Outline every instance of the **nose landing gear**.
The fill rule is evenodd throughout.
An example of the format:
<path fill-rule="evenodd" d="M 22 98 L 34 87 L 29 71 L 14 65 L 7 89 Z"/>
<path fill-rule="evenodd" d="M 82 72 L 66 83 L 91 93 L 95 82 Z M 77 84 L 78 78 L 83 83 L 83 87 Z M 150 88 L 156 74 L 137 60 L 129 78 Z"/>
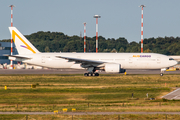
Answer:
<path fill-rule="evenodd" d="M 166 68 L 165 68 L 161 69 L 160 77 L 161 76 L 163 76 L 163 74 L 166 70 Z"/>
<path fill-rule="evenodd" d="M 160 76 L 163 76 L 163 73 L 160 73 Z"/>

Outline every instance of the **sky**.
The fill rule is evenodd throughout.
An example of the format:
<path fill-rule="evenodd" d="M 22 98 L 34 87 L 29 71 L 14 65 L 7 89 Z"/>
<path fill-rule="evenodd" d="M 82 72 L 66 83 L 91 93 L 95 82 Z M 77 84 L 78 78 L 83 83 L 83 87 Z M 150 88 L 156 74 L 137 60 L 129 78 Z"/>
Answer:
<path fill-rule="evenodd" d="M 12 4 L 16 6 L 13 9 L 13 26 L 17 28 L 19 31 L 25 35 L 29 35 L 36 32 L 41 31 L 62 32 L 69 36 L 78 35 L 79 37 L 81 31 L 83 37 L 84 26 L 83 23 L 86 22 L 86 35 L 89 37 L 94 37 L 96 34 L 96 20 L 92 17 L 97 14 L 101 16 L 98 20 L 98 35 L 107 38 L 116 38 L 122 37 L 126 38 L 130 42 L 134 41 L 136 42 L 140 42 L 141 34 L 141 10 L 140 5 L 145 5 L 144 12 L 144 38 L 159 37 L 171 36 L 176 37 L 180 36 L 180 13 L 180 0 L 1 0 L 0 9 L 0 13 L 1 17 L 0 22 L 0 40 L 6 39 L 10 39 L 10 34 L 8 28 L 11 24 L 11 10 L 9 6 Z"/>

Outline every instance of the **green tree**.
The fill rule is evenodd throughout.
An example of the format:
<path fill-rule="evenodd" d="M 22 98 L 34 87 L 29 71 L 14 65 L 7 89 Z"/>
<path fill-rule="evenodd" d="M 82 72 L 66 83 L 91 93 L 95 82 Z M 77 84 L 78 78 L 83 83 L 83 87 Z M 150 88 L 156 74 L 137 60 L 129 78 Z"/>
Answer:
<path fill-rule="evenodd" d="M 144 51 L 142 52 L 147 53 L 151 53 L 152 52 L 149 48 Z"/>
<path fill-rule="evenodd" d="M 103 52 L 110 52 L 112 50 L 108 49 L 104 49 Z"/>
<path fill-rule="evenodd" d="M 117 53 L 116 49 L 114 49 L 110 52 L 113 53 Z"/>
<path fill-rule="evenodd" d="M 72 36 L 65 35 L 64 33 L 60 32 L 51 32 L 49 31 L 47 32 L 40 31 L 36 33 L 32 33 L 31 35 L 25 35 L 26 38 L 41 52 L 61 52 L 59 51 L 66 52 L 83 52 L 84 48 L 83 40 L 84 39 L 80 40 L 80 37 L 76 35 Z M 164 54 L 169 55 L 179 55 L 180 53 L 180 37 L 159 37 L 157 38 L 145 38 L 143 42 L 144 44 L 143 49 L 144 47 L 145 52 L 151 52 Z M 98 37 L 99 43 L 99 52 L 109 52 L 113 51 L 118 50 L 118 52 L 138 52 L 140 53 L 141 46 L 141 42 L 132 42 L 128 43 L 127 39 L 120 37 L 118 39 L 110 38 L 107 39 L 101 36 Z M 91 52 L 95 52 L 96 50 L 96 36 L 92 37 L 86 37 L 86 50 Z M 8 39 L 5 39 L 0 42 L 9 42 L 12 40 Z"/>
<path fill-rule="evenodd" d="M 50 52 L 50 50 L 48 46 L 45 47 L 45 52 Z"/>
<path fill-rule="evenodd" d="M 122 46 L 119 50 L 119 52 L 125 52 L 123 47 Z"/>
<path fill-rule="evenodd" d="M 130 52 L 130 48 L 128 47 L 126 50 L 126 52 Z"/>

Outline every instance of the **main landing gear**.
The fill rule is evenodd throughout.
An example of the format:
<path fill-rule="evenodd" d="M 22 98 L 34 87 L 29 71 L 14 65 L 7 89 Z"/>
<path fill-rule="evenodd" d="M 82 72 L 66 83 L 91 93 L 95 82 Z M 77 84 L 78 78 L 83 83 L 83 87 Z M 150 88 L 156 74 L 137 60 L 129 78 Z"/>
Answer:
<path fill-rule="evenodd" d="M 84 73 L 84 76 L 99 76 L 99 73 L 95 73 L 87 72 L 89 73 Z"/>
<path fill-rule="evenodd" d="M 94 72 L 97 70 L 93 67 L 89 67 L 88 70 L 89 72 L 88 73 L 84 73 L 84 76 L 99 76 L 99 73 Z"/>

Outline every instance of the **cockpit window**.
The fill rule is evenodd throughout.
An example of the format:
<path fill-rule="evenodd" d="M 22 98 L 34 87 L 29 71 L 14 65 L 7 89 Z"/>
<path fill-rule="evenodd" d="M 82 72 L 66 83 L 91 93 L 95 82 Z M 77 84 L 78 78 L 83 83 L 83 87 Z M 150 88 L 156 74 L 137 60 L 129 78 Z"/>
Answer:
<path fill-rule="evenodd" d="M 169 58 L 169 60 L 175 60 L 173 58 Z"/>

